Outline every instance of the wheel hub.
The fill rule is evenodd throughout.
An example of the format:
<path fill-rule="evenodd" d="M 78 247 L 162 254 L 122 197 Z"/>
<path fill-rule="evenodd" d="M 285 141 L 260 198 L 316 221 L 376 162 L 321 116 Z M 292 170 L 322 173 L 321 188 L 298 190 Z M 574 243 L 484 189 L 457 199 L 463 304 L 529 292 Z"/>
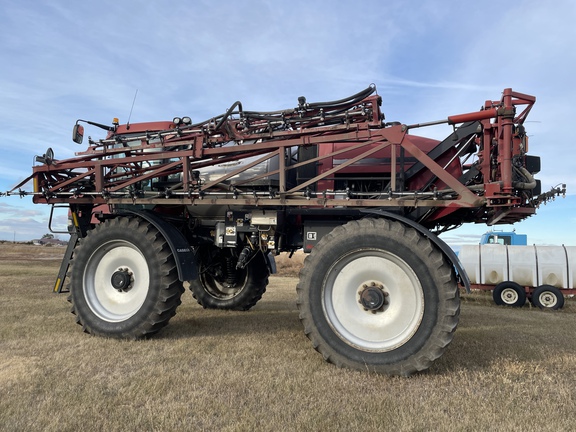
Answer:
<path fill-rule="evenodd" d="M 515 290 L 511 289 L 507 289 L 502 293 L 502 297 L 505 302 L 509 303 L 513 303 L 517 301 L 518 299 L 518 295 Z"/>
<path fill-rule="evenodd" d="M 112 274 L 111 279 L 111 284 L 113 288 L 120 292 L 128 292 L 133 286 L 134 278 L 132 277 L 133 273 L 126 268 L 121 268 Z"/>
<path fill-rule="evenodd" d="M 362 285 L 359 291 L 359 302 L 365 311 L 369 311 L 373 313 L 382 312 L 388 303 L 387 297 L 390 295 L 384 291 L 384 287 L 381 283 L 371 282 Z"/>
<path fill-rule="evenodd" d="M 540 299 L 541 302 L 544 306 L 549 307 L 555 305 L 556 301 L 554 300 L 556 300 L 555 296 L 552 295 L 548 293 L 544 294 L 540 297 Z"/>

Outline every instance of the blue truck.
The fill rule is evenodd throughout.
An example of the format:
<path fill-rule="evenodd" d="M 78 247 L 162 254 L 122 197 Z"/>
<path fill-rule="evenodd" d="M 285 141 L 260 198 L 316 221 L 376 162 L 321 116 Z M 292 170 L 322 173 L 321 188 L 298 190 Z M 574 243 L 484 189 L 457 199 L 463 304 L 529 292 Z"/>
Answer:
<path fill-rule="evenodd" d="M 520 245 L 524 246 L 528 244 L 527 241 L 527 234 L 518 234 L 514 231 L 488 231 L 481 236 L 480 244 L 491 244 L 514 245 Z"/>

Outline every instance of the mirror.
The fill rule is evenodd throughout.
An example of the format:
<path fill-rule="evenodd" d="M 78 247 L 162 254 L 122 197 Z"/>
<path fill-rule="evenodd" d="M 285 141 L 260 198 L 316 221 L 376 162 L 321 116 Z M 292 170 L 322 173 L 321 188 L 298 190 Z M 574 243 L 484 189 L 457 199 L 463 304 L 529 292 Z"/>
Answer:
<path fill-rule="evenodd" d="M 73 129 L 72 138 L 75 143 L 80 144 L 83 142 L 84 128 L 83 126 L 79 124 L 75 124 Z"/>

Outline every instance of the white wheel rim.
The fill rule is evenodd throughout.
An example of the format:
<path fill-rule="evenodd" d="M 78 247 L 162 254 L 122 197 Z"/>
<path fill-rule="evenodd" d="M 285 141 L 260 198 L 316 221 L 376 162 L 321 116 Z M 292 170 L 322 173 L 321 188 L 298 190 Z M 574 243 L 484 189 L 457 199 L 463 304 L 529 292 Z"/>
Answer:
<path fill-rule="evenodd" d="M 551 308 L 555 306 L 556 305 L 558 300 L 556 296 L 552 292 L 548 291 L 543 291 L 538 297 L 538 299 L 541 305 L 547 308 Z"/>
<path fill-rule="evenodd" d="M 501 298 L 503 302 L 509 305 L 512 305 L 518 302 L 519 297 L 517 291 L 512 288 L 505 288 L 501 293 Z"/>
<path fill-rule="evenodd" d="M 406 343 L 418 331 L 424 312 L 424 295 L 420 281 L 410 266 L 403 260 L 394 254 L 380 250 L 360 250 L 349 253 L 336 262 L 328 272 L 324 281 L 322 294 L 324 313 L 330 326 L 341 339 L 348 344 L 365 351 L 383 352 L 395 349 Z M 360 294 L 366 285 L 371 286 L 381 287 L 388 304 L 378 311 L 366 310 L 359 300 Z"/>
<path fill-rule="evenodd" d="M 140 251 L 129 242 L 118 240 L 103 244 L 91 255 L 84 271 L 83 282 L 84 294 L 88 305 L 94 314 L 103 320 L 110 322 L 118 322 L 123 321 L 136 314 L 143 304 L 148 293 L 150 279 L 148 263 Z M 121 269 L 130 273 L 134 279 L 129 290 L 125 291 L 118 291 L 111 283 L 112 275 Z"/>

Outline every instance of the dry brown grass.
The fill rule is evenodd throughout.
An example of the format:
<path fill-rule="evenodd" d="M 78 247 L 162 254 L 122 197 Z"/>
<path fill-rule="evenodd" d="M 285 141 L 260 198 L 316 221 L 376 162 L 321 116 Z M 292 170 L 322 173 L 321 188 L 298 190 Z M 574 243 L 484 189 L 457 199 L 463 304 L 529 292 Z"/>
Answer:
<path fill-rule="evenodd" d="M 277 276 L 298 277 L 299 272 L 307 255 L 300 250 L 296 252 L 290 257 L 290 253 L 282 253 L 274 257 L 277 265 Z"/>
<path fill-rule="evenodd" d="M 394 378 L 340 369 L 325 363 L 302 333 L 295 304 L 295 278 L 272 276 L 269 289 L 260 303 L 250 312 L 203 311 L 187 292 L 177 314 L 166 329 L 150 340 L 131 342 L 89 337 L 74 322 L 65 296 L 50 293 L 63 249 L 5 245 L 0 245 L 0 426 L 2 430 L 94 431 L 189 430 L 251 431 L 256 430 L 351 430 L 546 431 L 573 430 L 573 407 L 576 397 L 576 343 L 573 332 L 576 315 L 576 303 L 570 299 L 562 312 L 544 312 L 530 308 L 511 310 L 494 306 L 487 295 L 464 296 L 461 324 L 450 347 L 428 372 L 407 378 Z"/>

